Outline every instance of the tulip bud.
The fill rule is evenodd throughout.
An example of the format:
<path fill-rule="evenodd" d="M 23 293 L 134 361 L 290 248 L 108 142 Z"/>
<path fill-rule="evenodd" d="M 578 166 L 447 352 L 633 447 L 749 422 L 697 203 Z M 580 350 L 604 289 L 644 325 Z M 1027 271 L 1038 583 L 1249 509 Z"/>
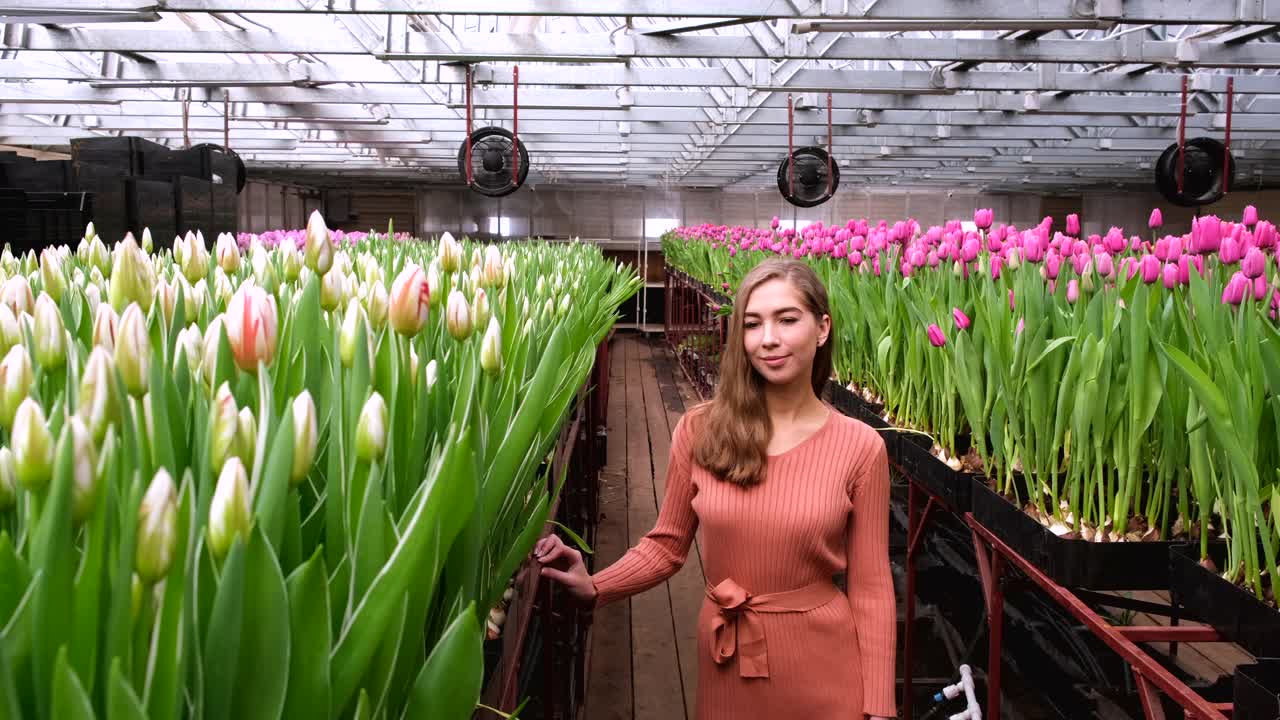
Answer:
<path fill-rule="evenodd" d="M 0 423 L 7 430 L 12 430 L 15 413 L 23 400 L 27 398 L 34 382 L 32 363 L 25 346 L 19 344 L 10 348 L 0 365 Z"/>
<path fill-rule="evenodd" d="M 927 335 L 931 344 L 936 347 L 941 347 L 946 345 L 946 337 L 941 328 L 935 324 L 930 324 L 927 328 Z"/>
<path fill-rule="evenodd" d="M 114 309 L 109 304 L 100 304 L 95 313 L 92 335 L 92 342 L 94 346 L 103 348 L 109 352 L 114 352 L 119 324 L 119 318 Z"/>
<path fill-rule="evenodd" d="M 259 364 L 270 365 L 275 355 L 278 336 L 278 314 L 274 295 L 267 294 L 262 288 L 245 283 L 233 296 L 224 315 L 224 324 L 235 361 L 242 371 L 256 374 Z"/>
<path fill-rule="evenodd" d="M 148 254 L 152 253 L 154 249 L 154 242 L 149 227 L 144 227 L 140 241 L 142 250 Z"/>
<path fill-rule="evenodd" d="M 125 310 L 121 318 L 117 333 L 114 360 L 128 391 L 137 398 L 146 393 L 150 380 L 150 367 L 152 356 L 152 348 L 144 317 L 141 308 L 135 303 L 131 303 Z"/>
<path fill-rule="evenodd" d="M 465 296 L 460 292 L 456 290 L 450 292 L 446 312 L 446 326 L 449 333 L 455 340 L 464 341 L 469 337 L 472 331 L 472 321 L 470 308 Z"/>
<path fill-rule="evenodd" d="M 436 360 L 429 361 L 425 370 L 427 390 L 430 391 L 436 382 L 438 375 L 438 365 Z"/>
<path fill-rule="evenodd" d="M 0 291 L 0 302 L 8 306 L 15 316 L 20 316 L 24 313 L 30 314 L 34 308 L 35 300 L 29 283 L 26 277 L 21 275 L 16 275 L 6 280 Z"/>
<path fill-rule="evenodd" d="M 374 351 L 372 339 L 368 329 L 368 323 L 362 305 L 353 297 L 348 304 L 339 331 L 339 350 L 340 360 L 344 368 L 350 369 L 354 362 L 354 353 L 361 338 L 368 349 L 368 357 L 371 364 L 374 359 Z"/>
<path fill-rule="evenodd" d="M 240 269 L 242 260 L 238 245 L 229 235 L 222 234 L 217 238 L 215 249 L 218 264 L 227 274 L 234 274 Z"/>
<path fill-rule="evenodd" d="M 36 308 L 33 334 L 35 359 L 43 369 L 52 370 L 63 367 L 66 359 L 66 334 L 60 310 L 49 295 L 42 293 L 36 303 Z"/>
<path fill-rule="evenodd" d="M 49 247 L 41 252 L 40 261 L 40 272 L 43 289 L 48 294 L 56 301 L 60 300 L 66 288 L 66 281 L 60 256 Z"/>
<path fill-rule="evenodd" d="M 355 441 L 357 457 L 366 462 L 373 462 L 381 459 L 386 450 L 388 411 L 384 399 L 376 390 L 366 402 L 361 412 L 358 422 Z"/>
<path fill-rule="evenodd" d="M 501 331 L 496 317 L 492 317 L 489 321 L 482 343 L 480 358 L 481 367 L 488 374 L 495 376 L 501 372 L 503 360 L 502 356 Z"/>
<path fill-rule="evenodd" d="M 428 319 L 430 293 L 425 273 L 421 267 L 413 263 L 408 263 L 393 282 L 389 299 L 388 320 L 394 330 L 407 337 L 413 337 L 422 329 Z"/>
<path fill-rule="evenodd" d="M 504 283 L 508 283 L 515 278 L 515 265 L 513 257 L 507 257 L 504 262 L 503 272 L 504 276 Z"/>
<path fill-rule="evenodd" d="M 177 495 L 173 481 L 167 470 L 161 468 L 157 472 L 144 495 L 138 514 L 138 522 L 136 539 L 135 570 L 138 577 L 146 584 L 153 585 L 166 577 L 172 563 L 177 541 Z"/>
<path fill-rule="evenodd" d="M 230 279 L 220 267 L 215 268 L 214 285 L 214 295 L 219 305 L 226 307 L 229 303 L 235 291 Z"/>
<path fill-rule="evenodd" d="M 168 283 L 163 280 L 159 280 L 155 286 L 152 300 L 153 304 L 158 304 L 163 319 L 166 327 L 171 325 L 176 307 L 176 291 L 173 285 Z"/>
<path fill-rule="evenodd" d="M 95 442 L 101 442 L 106 433 L 108 427 L 118 419 L 119 409 L 111 385 L 115 372 L 115 366 L 109 351 L 101 347 L 95 347 L 90 353 L 80 380 L 76 413 L 88 429 Z"/>
<path fill-rule="evenodd" d="M 446 296 L 443 293 L 443 283 L 438 259 L 431 261 L 427 271 L 427 282 L 430 302 L 437 303 Z"/>
<path fill-rule="evenodd" d="M 96 231 L 94 223 L 91 221 L 87 223 L 85 232 L 83 238 L 84 240 L 89 241 L 93 240 L 96 236 Z"/>
<path fill-rule="evenodd" d="M 1257 224 L 1259 219 L 1257 208 L 1253 205 L 1247 205 L 1244 209 L 1242 217 L 1242 224 L 1248 226 L 1253 226 Z"/>
<path fill-rule="evenodd" d="M 341 269 L 334 267 L 324 275 L 321 281 L 320 296 L 321 307 L 326 311 L 333 312 L 344 305 L 347 292 L 347 284 L 348 280 Z"/>
<path fill-rule="evenodd" d="M 176 373 L 184 363 L 189 372 L 199 372 L 203 355 L 202 349 L 203 338 L 197 325 L 193 324 L 180 330 L 176 338 L 173 362 L 173 368 Z"/>
<path fill-rule="evenodd" d="M 504 262 L 501 253 L 495 245 L 490 244 L 486 247 L 485 252 L 482 275 L 483 285 L 493 288 L 502 288 L 505 284 Z"/>
<path fill-rule="evenodd" d="M 290 479 L 292 487 L 298 485 L 308 474 L 314 462 L 318 446 L 318 429 L 317 410 L 309 391 L 303 390 L 294 400 L 291 405 L 294 436 L 294 453 Z"/>
<path fill-rule="evenodd" d="M 210 463 L 214 472 L 220 472 L 227 460 L 236 455 L 239 426 L 239 418 L 237 406 L 228 384 L 224 382 L 218 389 L 211 407 L 210 428 Z"/>
<path fill-rule="evenodd" d="M 1068 281 L 1066 297 L 1068 304 L 1075 304 L 1079 297 L 1080 289 L 1078 279 L 1073 278 Z"/>
<path fill-rule="evenodd" d="M 252 411 L 247 407 L 239 409 L 236 428 L 236 455 L 244 461 L 248 466 L 252 466 L 256 458 L 257 430 L 256 421 Z"/>
<path fill-rule="evenodd" d="M 963 331 L 970 327 L 971 321 L 967 315 L 958 308 L 953 308 L 952 315 L 958 330 Z"/>
<path fill-rule="evenodd" d="M 314 210 L 307 221 L 304 258 L 306 266 L 318 275 L 323 276 L 328 273 L 333 263 L 334 250 L 329 231 L 321 215 L 318 210 Z"/>
<path fill-rule="evenodd" d="M 16 315 L 7 304 L 0 303 L 0 351 L 7 351 L 12 347 L 23 343 L 22 331 Z"/>
<path fill-rule="evenodd" d="M 488 300 L 488 296 L 484 288 L 476 288 L 472 311 L 473 321 L 476 328 L 483 327 L 487 328 L 489 320 L 492 316 L 490 304 Z"/>
<path fill-rule="evenodd" d="M 364 295 L 364 302 L 371 327 L 376 331 L 381 331 L 386 325 L 388 317 L 389 303 L 389 297 L 384 284 L 380 282 L 375 282 L 369 285 Z"/>
<path fill-rule="evenodd" d="M 247 540 L 251 522 L 251 513 L 247 471 L 239 458 L 231 457 L 221 469 L 210 505 L 208 525 L 208 545 L 215 558 L 221 560 L 225 558 L 237 537 Z"/>
<path fill-rule="evenodd" d="M 5 512 L 15 507 L 17 498 L 17 484 L 16 465 L 13 453 L 8 447 L 0 447 L 0 512 Z"/>
<path fill-rule="evenodd" d="M 153 296 L 156 279 L 155 272 L 150 260 L 142 251 L 129 234 L 117 247 L 114 261 L 111 268 L 109 294 L 111 305 L 120 311 L 130 303 L 137 303 L 143 311 L 148 310 Z"/>
<path fill-rule="evenodd" d="M 201 348 L 202 356 L 200 366 L 203 371 L 206 383 L 212 390 L 213 385 L 221 338 L 224 329 L 222 315 L 215 316 L 203 335 Z"/>
<path fill-rule="evenodd" d="M 72 504 L 72 517 L 75 524 L 80 525 L 89 517 L 97 503 L 100 485 L 97 469 L 96 451 L 89 431 L 80 417 L 73 414 L 64 425 L 59 443 L 70 443 L 72 448 L 73 465 Z"/>
<path fill-rule="evenodd" d="M 567 315 L 571 305 L 571 297 L 567 292 L 561 295 L 561 300 L 557 309 L 557 317 L 562 318 Z"/>
<path fill-rule="evenodd" d="M 439 257 L 441 270 L 445 273 L 451 273 L 455 272 L 460 268 L 462 260 L 462 249 L 461 245 L 457 243 L 449 232 L 445 232 L 441 237 L 439 247 Z"/>
<path fill-rule="evenodd" d="M 482 274 L 479 266 L 474 266 L 467 275 L 468 283 L 467 287 L 479 289 L 482 288 Z"/>
<path fill-rule="evenodd" d="M 1262 251 L 1256 247 L 1250 247 L 1245 254 L 1241 264 L 1241 271 L 1247 277 L 1251 279 L 1257 278 L 1261 276 L 1265 273 L 1266 265 L 1266 258 Z"/>
<path fill-rule="evenodd" d="M 48 484 L 52 474 L 54 458 L 54 440 L 51 435 L 45 415 L 39 404 L 33 398 L 27 397 L 19 405 L 14 418 L 11 442 L 19 481 L 30 491 L 40 491 Z"/>
<path fill-rule="evenodd" d="M 279 252 L 281 255 L 281 262 L 286 281 L 291 282 L 297 281 L 304 266 L 303 255 L 292 241 L 286 241 L 280 245 Z"/>

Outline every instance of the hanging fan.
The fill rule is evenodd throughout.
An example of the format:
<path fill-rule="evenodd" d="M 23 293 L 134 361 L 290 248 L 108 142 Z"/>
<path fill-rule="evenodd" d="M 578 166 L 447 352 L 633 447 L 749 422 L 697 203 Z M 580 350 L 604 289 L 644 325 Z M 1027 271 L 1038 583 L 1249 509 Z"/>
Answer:
<path fill-rule="evenodd" d="M 832 197 L 839 184 L 839 167 L 831 161 L 827 151 L 819 147 L 810 146 L 794 149 L 789 158 L 784 158 L 779 165 L 777 173 L 777 185 L 784 198 L 794 205 L 807 208 L 822 204 Z"/>
<path fill-rule="evenodd" d="M 513 67 L 513 131 L 491 126 L 472 131 L 473 108 L 472 101 L 472 67 L 466 66 L 466 117 L 467 135 L 458 152 L 458 166 L 460 174 L 472 190 L 490 197 L 499 197 L 511 194 L 523 185 L 528 175 L 529 156 L 524 144 L 518 139 L 518 95 L 519 67 Z"/>
<path fill-rule="evenodd" d="M 789 152 L 779 165 L 777 173 L 777 186 L 784 199 L 796 206 L 806 208 L 817 206 L 829 200 L 834 194 L 839 184 L 839 168 L 832 155 L 831 93 L 827 93 L 828 128 L 828 149 L 812 145 L 793 149 L 794 127 L 794 108 L 792 97 L 788 95 L 788 140 Z"/>
<path fill-rule="evenodd" d="M 1183 185 L 1180 191 L 1178 184 L 1179 143 L 1174 143 L 1165 149 L 1155 165 L 1155 183 L 1158 190 L 1169 202 L 1182 207 L 1197 207 L 1211 204 L 1221 199 L 1234 176 L 1234 161 L 1229 152 L 1222 143 L 1215 139 L 1200 137 L 1186 142 L 1183 160 Z"/>
<path fill-rule="evenodd" d="M 1179 123 L 1179 140 L 1165 149 L 1154 166 L 1154 178 L 1157 189 L 1169 202 L 1182 207 L 1198 207 L 1220 201 L 1234 180 L 1235 164 L 1230 151 L 1230 137 L 1234 88 L 1234 78 L 1228 76 L 1227 85 L 1225 143 L 1208 137 L 1195 138 L 1187 142 L 1185 138 L 1188 79 L 1184 74 L 1182 82 L 1182 110 Z"/>
<path fill-rule="evenodd" d="M 529 166 L 529 156 L 525 147 L 510 131 L 499 127 L 484 127 L 471 132 L 469 147 L 466 141 L 461 144 L 458 154 L 458 169 L 463 178 L 469 178 L 469 187 L 479 193 L 493 198 L 508 195 L 520 188 L 527 178 Z M 513 166 L 516 156 L 512 149 L 518 149 L 518 169 Z"/>

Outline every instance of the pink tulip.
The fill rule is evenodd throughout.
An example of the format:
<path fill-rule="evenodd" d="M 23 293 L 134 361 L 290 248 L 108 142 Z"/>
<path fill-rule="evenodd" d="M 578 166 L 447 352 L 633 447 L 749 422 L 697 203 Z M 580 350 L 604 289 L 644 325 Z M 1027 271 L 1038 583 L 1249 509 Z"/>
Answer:
<path fill-rule="evenodd" d="M 1261 221 L 1255 226 L 1254 233 L 1254 241 L 1257 246 L 1261 248 L 1268 249 L 1276 246 L 1277 242 L 1277 231 L 1275 226 L 1271 223 L 1267 221 Z"/>
<path fill-rule="evenodd" d="M 1255 226 L 1258 222 L 1258 212 L 1255 206 L 1251 205 L 1247 205 L 1243 210 L 1242 224 L 1248 226 Z"/>
<path fill-rule="evenodd" d="M 932 268 L 937 268 L 940 264 L 940 259 L 937 252 L 932 250 L 928 252 L 926 259 L 928 265 Z"/>
<path fill-rule="evenodd" d="M 980 242 L 975 238 L 970 238 L 965 240 L 962 249 L 962 255 L 964 262 L 968 263 L 976 259 L 980 249 Z"/>
<path fill-rule="evenodd" d="M 1066 216 L 1066 234 L 1075 237 L 1079 235 L 1080 231 L 1080 224 L 1078 215 L 1073 213 Z"/>
<path fill-rule="evenodd" d="M 993 210 L 989 208 L 985 209 L 977 209 L 974 213 L 974 223 L 977 228 L 984 230 L 991 228 L 993 220 Z"/>
<path fill-rule="evenodd" d="M 904 261 L 900 267 L 901 274 L 905 277 L 911 277 L 914 273 L 914 268 L 910 262 Z"/>
<path fill-rule="evenodd" d="M 1115 276 L 1115 271 L 1114 262 L 1110 254 L 1102 253 L 1094 256 L 1094 267 L 1099 276 L 1108 279 L 1113 279 Z"/>
<path fill-rule="evenodd" d="M 1138 260 L 1132 256 L 1126 256 L 1121 260 L 1120 267 L 1120 273 L 1126 280 L 1131 280 L 1139 271 Z"/>
<path fill-rule="evenodd" d="M 953 308 L 952 316 L 958 330 L 962 331 L 968 329 L 971 324 L 970 318 L 958 308 Z"/>
<path fill-rule="evenodd" d="M 1154 246 L 1153 253 L 1156 258 L 1161 262 L 1166 261 L 1170 258 L 1171 254 L 1170 249 L 1172 237 L 1167 236 L 1157 240 Z"/>
<path fill-rule="evenodd" d="M 1154 230 L 1161 227 L 1163 223 L 1162 213 L 1159 207 L 1153 208 L 1150 215 L 1148 224 L 1150 229 Z"/>
<path fill-rule="evenodd" d="M 1171 290 L 1178 286 L 1179 282 L 1179 270 L 1178 266 L 1172 263 L 1164 264 L 1161 272 L 1163 284 L 1166 288 Z"/>
<path fill-rule="evenodd" d="M 1008 300 L 1010 311 L 1015 311 L 1015 298 L 1013 289 L 1008 289 Z"/>
<path fill-rule="evenodd" d="M 1264 300 L 1267 296 L 1269 290 L 1269 286 L 1265 277 L 1264 276 L 1260 276 L 1253 279 L 1253 296 L 1255 300 L 1260 301 Z"/>
<path fill-rule="evenodd" d="M 275 354 L 278 332 L 278 315 L 275 297 L 259 287 L 245 283 L 237 290 L 228 304 L 224 319 L 224 325 L 236 364 L 245 372 L 256 373 L 260 362 L 264 364 L 270 364 Z"/>
<path fill-rule="evenodd" d="M 857 267 L 863 263 L 863 256 L 861 252 L 856 249 L 850 252 L 848 262 L 851 267 Z"/>
<path fill-rule="evenodd" d="M 945 335 L 941 328 L 936 324 L 930 324 L 927 329 L 927 333 L 930 343 L 936 347 L 942 347 L 946 345 L 947 340 Z"/>
<path fill-rule="evenodd" d="M 1237 240 L 1233 237 L 1228 237 L 1222 241 L 1219 250 L 1219 258 L 1222 263 L 1226 265 L 1234 264 L 1240 260 L 1241 256 L 1241 249 Z"/>
<path fill-rule="evenodd" d="M 1240 305 L 1243 301 L 1247 293 L 1252 289 L 1250 280 L 1240 272 L 1236 272 L 1228 283 L 1224 289 L 1221 302 L 1225 304 L 1229 303 L 1236 306 Z"/>
<path fill-rule="evenodd" d="M 1056 252 L 1050 252 L 1045 259 L 1045 267 L 1046 279 L 1055 280 L 1059 277 L 1061 262 L 1061 256 Z"/>
<path fill-rule="evenodd" d="M 1183 255 L 1178 258 L 1177 264 L 1178 270 L 1178 279 L 1180 284 L 1185 286 L 1190 284 L 1190 269 L 1191 265 L 1190 258 L 1194 256 L 1187 255 Z"/>
<path fill-rule="evenodd" d="M 1192 233 L 1195 246 L 1194 251 L 1200 253 L 1216 252 L 1221 246 L 1222 228 L 1221 220 L 1214 215 L 1199 217 L 1198 222 L 1194 221 Z"/>
<path fill-rule="evenodd" d="M 1073 278 L 1068 281 L 1066 297 L 1068 304 L 1076 304 L 1080 294 L 1079 283 L 1077 279 Z"/>
<path fill-rule="evenodd" d="M 780 225 L 780 221 L 778 217 L 774 216 L 771 221 L 770 225 L 771 229 L 776 231 Z"/>
<path fill-rule="evenodd" d="M 1117 254 L 1121 252 L 1125 249 L 1127 242 L 1120 228 L 1112 227 L 1103 241 L 1108 252 L 1112 254 Z"/>
<path fill-rule="evenodd" d="M 1251 279 L 1258 278 L 1265 274 L 1266 264 L 1266 256 L 1256 247 L 1251 247 L 1245 255 L 1241 265 L 1241 271 L 1247 277 Z"/>
<path fill-rule="evenodd" d="M 990 257 L 990 273 L 993 280 L 998 280 L 1001 274 L 1003 262 L 1000 256 L 995 255 Z"/>
<path fill-rule="evenodd" d="M 1023 332 L 1024 328 L 1024 319 L 1020 318 L 1015 329 L 1015 336 L 1019 335 Z"/>
<path fill-rule="evenodd" d="M 1151 284 L 1160 278 L 1161 268 L 1161 262 L 1155 255 L 1145 255 L 1138 264 L 1144 284 Z"/>

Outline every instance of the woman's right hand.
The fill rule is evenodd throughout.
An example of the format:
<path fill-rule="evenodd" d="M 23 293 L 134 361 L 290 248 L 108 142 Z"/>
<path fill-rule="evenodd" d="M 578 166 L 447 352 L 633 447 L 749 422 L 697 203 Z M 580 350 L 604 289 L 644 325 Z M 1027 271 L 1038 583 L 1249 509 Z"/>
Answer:
<path fill-rule="evenodd" d="M 562 583 L 570 594 L 583 603 L 590 603 L 596 598 L 596 589 L 579 551 L 566 545 L 555 533 L 540 539 L 536 544 L 533 553 L 541 567 L 540 575 Z"/>

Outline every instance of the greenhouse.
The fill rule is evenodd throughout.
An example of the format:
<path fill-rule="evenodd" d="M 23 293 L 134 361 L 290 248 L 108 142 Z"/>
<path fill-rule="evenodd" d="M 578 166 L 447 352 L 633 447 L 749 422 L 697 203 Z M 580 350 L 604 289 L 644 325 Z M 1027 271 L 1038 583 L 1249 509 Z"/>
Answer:
<path fill-rule="evenodd" d="M 1264 0 L 328 0 L 0 0 L 0 720 L 312 720 L 889 720 L 1280 720 L 1280 230 L 1280 5 Z"/>

